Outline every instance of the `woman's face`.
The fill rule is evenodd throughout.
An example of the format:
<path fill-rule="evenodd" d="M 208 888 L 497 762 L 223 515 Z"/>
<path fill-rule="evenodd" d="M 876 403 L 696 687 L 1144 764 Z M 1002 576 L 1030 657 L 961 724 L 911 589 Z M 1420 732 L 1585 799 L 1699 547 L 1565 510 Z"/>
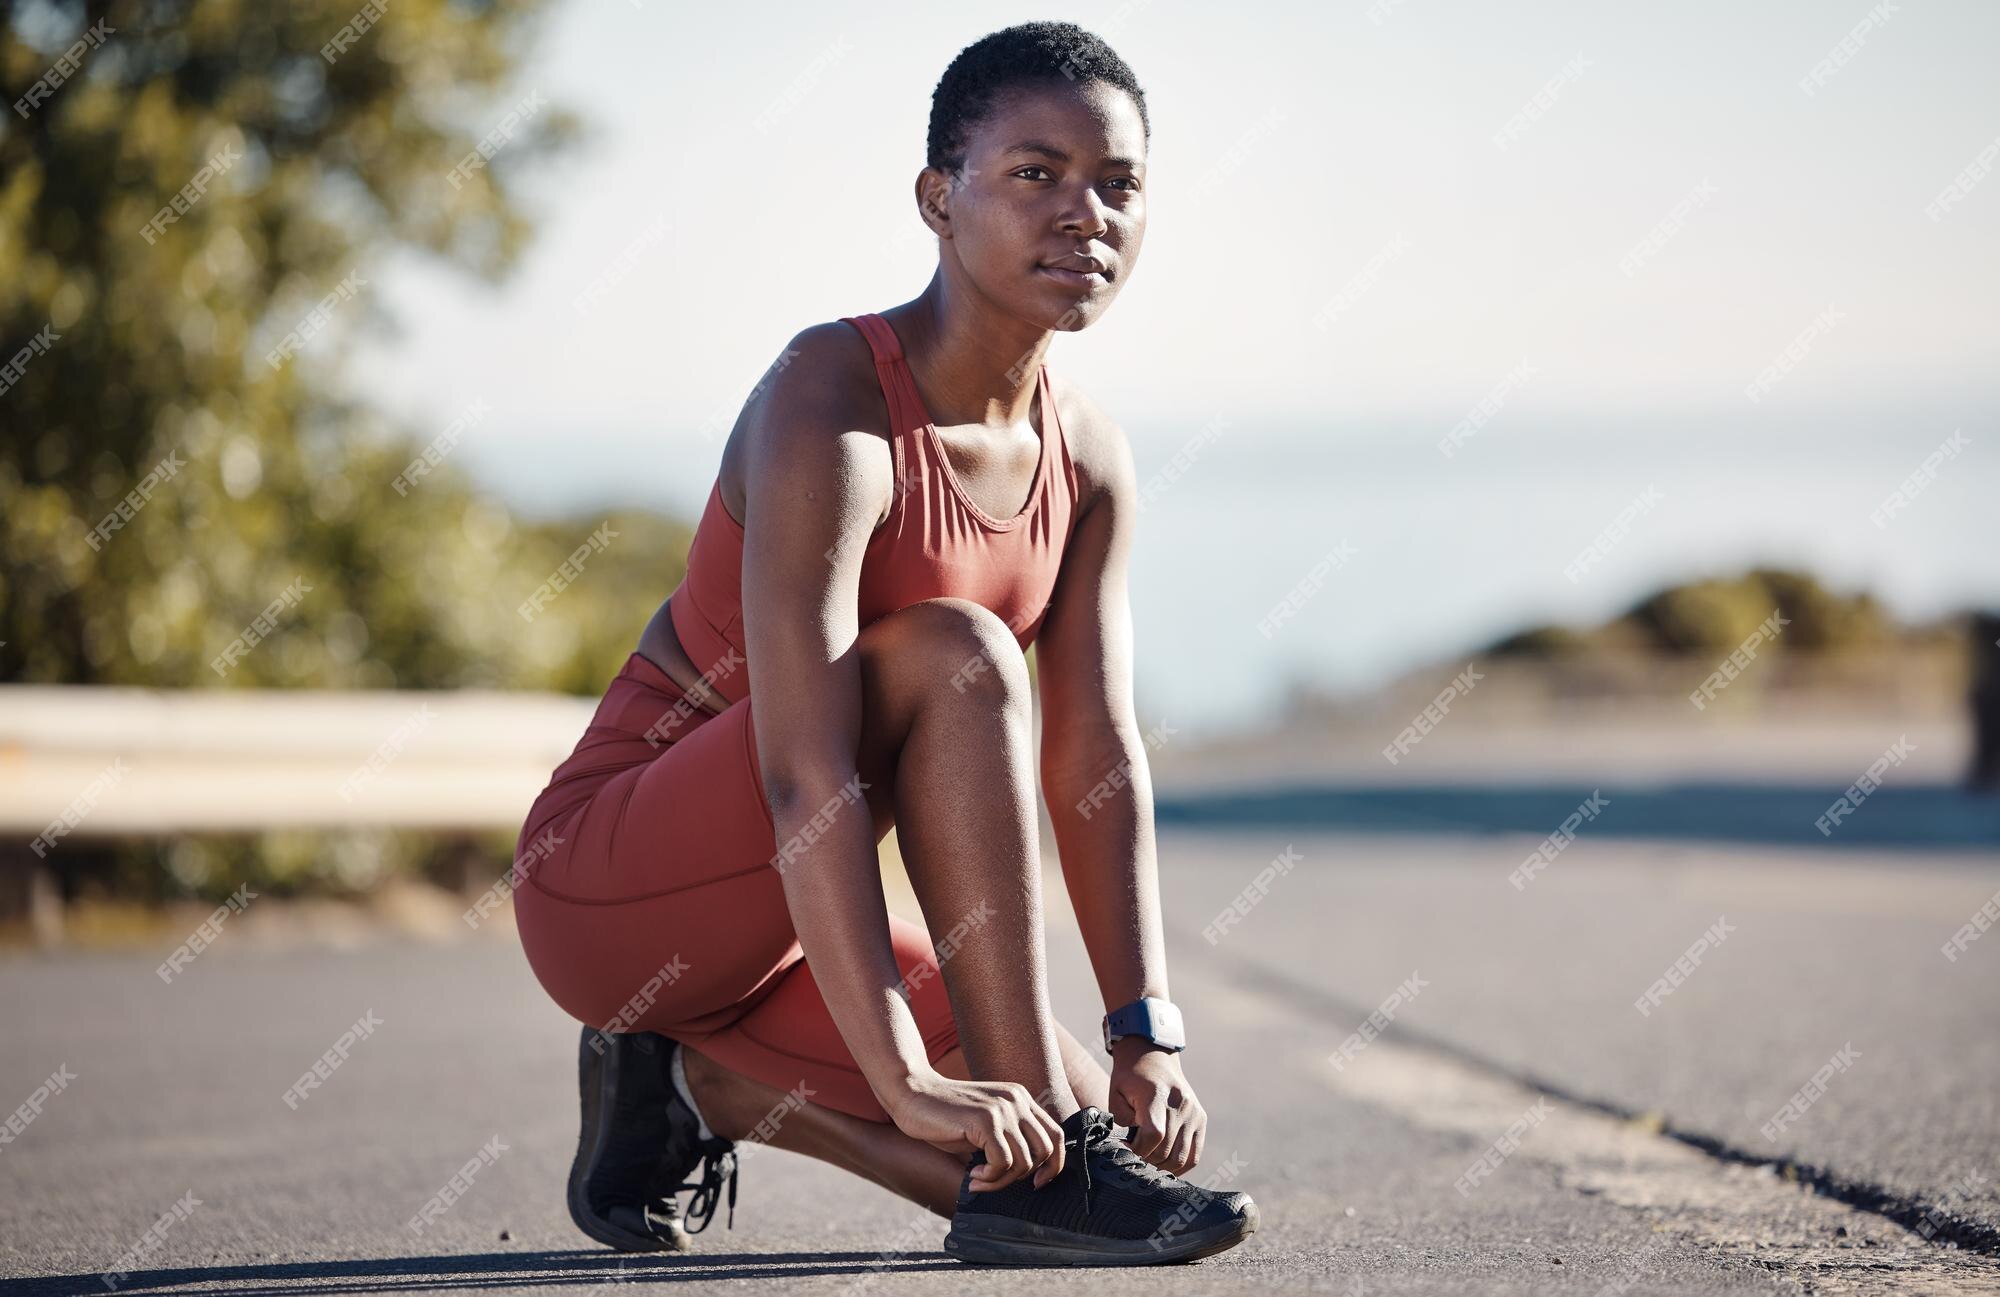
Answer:
<path fill-rule="evenodd" d="M 1038 327 L 1066 331 L 1082 330 L 1104 314 L 1134 270 L 1145 231 L 1145 134 L 1136 104 L 1128 94 L 1103 82 L 1013 88 L 1002 93 L 968 140 L 965 173 L 950 177 L 927 167 L 920 186 L 925 205 L 940 208 L 947 219 L 928 218 L 973 286 L 990 302 Z"/>

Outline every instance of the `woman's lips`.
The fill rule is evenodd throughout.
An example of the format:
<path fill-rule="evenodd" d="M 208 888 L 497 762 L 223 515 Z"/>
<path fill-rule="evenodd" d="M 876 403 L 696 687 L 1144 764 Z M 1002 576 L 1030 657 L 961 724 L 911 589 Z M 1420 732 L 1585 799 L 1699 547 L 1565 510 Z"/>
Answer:
<path fill-rule="evenodd" d="M 1091 288 L 1104 285 L 1110 282 L 1104 273 L 1093 271 L 1082 271 L 1050 266 L 1037 267 L 1041 272 L 1054 278 L 1059 282 L 1068 286 L 1082 288 Z"/>

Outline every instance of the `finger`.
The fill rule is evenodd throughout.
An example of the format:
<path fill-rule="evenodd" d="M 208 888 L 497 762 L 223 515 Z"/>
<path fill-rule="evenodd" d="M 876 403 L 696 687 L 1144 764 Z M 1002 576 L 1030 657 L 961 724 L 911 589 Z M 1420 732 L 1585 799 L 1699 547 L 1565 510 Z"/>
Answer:
<path fill-rule="evenodd" d="M 996 1119 L 989 1119 L 980 1127 L 967 1133 L 985 1155 L 987 1161 L 972 1172 L 972 1190 L 983 1191 L 1001 1187 L 1007 1174 L 1013 1167 L 1014 1155 L 1006 1140 L 1000 1133 Z"/>
<path fill-rule="evenodd" d="M 1116 1123 L 1129 1127 L 1138 1125 L 1138 1121 L 1134 1107 L 1128 1097 L 1121 1091 L 1114 1089 L 1108 1095 L 1109 1106 L 1108 1111 Z"/>
<path fill-rule="evenodd" d="M 995 1103 L 991 1109 L 987 1121 L 987 1153 L 990 1170 L 978 1187 L 989 1191 L 1006 1186 L 1027 1172 L 1026 1146 L 1013 1126 L 1013 1121 L 1004 1103 Z"/>
<path fill-rule="evenodd" d="M 1190 1156 L 1197 1124 L 1188 1113 L 1179 1114 L 1179 1120 L 1165 1159 L 1165 1168 L 1177 1176 L 1184 1176 L 1190 1165 Z"/>
<path fill-rule="evenodd" d="M 1202 1153 L 1205 1146 L 1206 1120 L 1205 1111 L 1196 1125 L 1189 1160 L 1189 1170 L 1199 1165 Z"/>
<path fill-rule="evenodd" d="M 1007 1184 L 1031 1173 L 1034 1168 L 1034 1161 L 1025 1135 L 1018 1120 L 1010 1114 L 1002 1117 L 1001 1136 L 1007 1143 L 1013 1158 L 1011 1170 L 996 1186 Z"/>
<path fill-rule="evenodd" d="M 1043 1173 L 1037 1186 L 1048 1183 L 1062 1173 L 1066 1165 L 1067 1153 L 1062 1126 L 1052 1115 L 1038 1107 L 1036 1113 L 1039 1123 L 1048 1134 L 1052 1145 L 1052 1154 L 1042 1169 Z"/>
<path fill-rule="evenodd" d="M 1157 1157 L 1167 1137 L 1168 1112 L 1165 1094 L 1155 1090 L 1143 1114 L 1138 1133 L 1139 1144 L 1134 1150 L 1148 1161 L 1157 1164 Z"/>
<path fill-rule="evenodd" d="M 1172 1170 L 1171 1157 L 1173 1145 L 1185 1121 L 1185 1113 L 1169 1107 L 1163 1115 L 1159 1129 L 1160 1139 L 1148 1160 L 1163 1170 Z"/>
<path fill-rule="evenodd" d="M 1033 1186 L 1038 1188 L 1045 1184 L 1049 1175 L 1048 1165 L 1058 1141 L 1051 1140 L 1045 1124 L 1036 1118 L 1037 1108 L 1023 1114 L 1020 1127 L 1028 1148 L 1028 1155 L 1033 1175 Z"/>

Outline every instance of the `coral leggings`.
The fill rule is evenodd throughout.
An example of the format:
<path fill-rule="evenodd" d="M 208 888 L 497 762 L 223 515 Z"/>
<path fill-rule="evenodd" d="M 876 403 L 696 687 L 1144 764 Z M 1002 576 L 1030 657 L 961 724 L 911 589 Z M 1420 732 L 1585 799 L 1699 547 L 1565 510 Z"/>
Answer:
<path fill-rule="evenodd" d="M 608 687 L 586 731 L 531 807 L 517 845 L 514 896 L 520 938 L 533 973 L 560 1008 L 586 1024 L 613 1030 L 650 1030 L 689 1044 L 733 1070 L 815 1103 L 880 1123 L 889 1119 L 839 1034 L 799 946 L 777 869 L 773 823 L 759 770 L 748 696 L 715 715 L 698 708 L 653 662 L 634 652 Z M 933 1063 L 959 1043 L 931 940 L 924 927 L 890 916 L 895 955 L 928 1056 Z"/>

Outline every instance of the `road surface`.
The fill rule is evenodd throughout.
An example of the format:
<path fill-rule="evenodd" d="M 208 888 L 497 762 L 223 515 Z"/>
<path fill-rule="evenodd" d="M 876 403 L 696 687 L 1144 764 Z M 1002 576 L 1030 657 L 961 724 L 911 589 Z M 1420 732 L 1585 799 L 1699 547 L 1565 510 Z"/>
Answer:
<path fill-rule="evenodd" d="M 118 1291 L 179 1294 L 487 1290 L 585 1294 L 672 1283 L 674 1292 L 961 1293 L 1639 1293 L 2000 1292 L 2000 995 L 2000 932 L 1945 960 L 1939 948 L 2000 886 L 2000 856 L 1981 844 L 1828 851 L 1768 843 L 1579 836 L 1523 889 L 1506 881 L 1543 834 L 1469 829 L 1167 827 L 1160 836 L 1175 995 L 1190 1020 L 1189 1071 L 1213 1117 L 1206 1167 L 1259 1199 L 1264 1228 L 1241 1248 L 1192 1266 L 1133 1271 L 1013 1272 L 967 1269 L 940 1252 L 945 1222 L 827 1167 L 766 1149 L 745 1160 L 734 1230 L 717 1220 L 690 1256 L 634 1259 L 596 1248 L 566 1220 L 561 1187 L 575 1137 L 574 1026 L 547 1001 L 504 932 L 442 945 L 386 938 L 347 949 L 270 949 L 230 931 L 169 985 L 154 974 L 163 952 L 18 956 L 0 963 L 0 1108 L 24 1102 L 52 1073 L 72 1075 L 0 1152 L 0 1293 L 106 1292 L 105 1272 L 129 1269 Z M 1059 887 L 1049 894 L 1055 1008 L 1080 1038 L 1095 1036 L 1094 989 Z M 380 1021 L 294 1110 L 281 1097 L 344 1032 L 371 1013 Z M 406 1224 L 463 1164 L 479 1161 L 469 1189 L 421 1236 Z M 1844 1048 L 1851 1055 L 1773 1140 L 1760 1132 Z M 1708 933 L 1683 976 L 1668 973 Z"/>

